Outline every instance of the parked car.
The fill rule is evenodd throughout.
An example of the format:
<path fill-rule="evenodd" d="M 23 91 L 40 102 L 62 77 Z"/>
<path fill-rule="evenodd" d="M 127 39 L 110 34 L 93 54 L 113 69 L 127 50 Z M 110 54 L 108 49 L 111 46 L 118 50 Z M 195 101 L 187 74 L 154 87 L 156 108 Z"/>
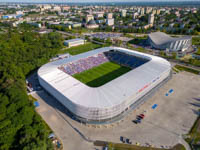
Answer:
<path fill-rule="evenodd" d="M 126 143 L 128 143 L 129 145 L 130 141 L 129 139 L 128 139 L 126 139 Z"/>
<path fill-rule="evenodd" d="M 142 119 L 144 119 L 145 115 L 144 114 L 141 114 L 137 116 L 140 117 Z"/>
<path fill-rule="evenodd" d="M 123 136 L 120 136 L 120 141 L 123 141 Z"/>
<path fill-rule="evenodd" d="M 120 136 L 120 141 L 124 143 L 125 143 L 125 140 L 123 136 Z"/>
<path fill-rule="evenodd" d="M 108 147 L 107 146 L 102 149 L 104 150 L 108 150 Z"/>
<path fill-rule="evenodd" d="M 137 120 L 133 120 L 133 124 L 134 123 L 136 124 L 141 123 L 141 119 L 135 119 Z"/>
<path fill-rule="evenodd" d="M 144 119 L 139 116 L 138 115 L 136 119 L 139 120 L 141 120 Z"/>

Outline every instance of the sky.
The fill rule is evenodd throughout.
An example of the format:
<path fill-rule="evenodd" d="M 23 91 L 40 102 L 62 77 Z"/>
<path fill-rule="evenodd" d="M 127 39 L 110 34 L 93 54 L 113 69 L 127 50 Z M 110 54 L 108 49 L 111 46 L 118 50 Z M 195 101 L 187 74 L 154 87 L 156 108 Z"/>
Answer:
<path fill-rule="evenodd" d="M 200 0 L 0 0 L 0 2 L 27 2 L 31 3 L 33 2 L 38 3 L 42 2 L 40 3 L 45 3 L 45 2 L 49 3 L 50 2 L 54 3 L 59 2 L 63 3 L 64 2 L 69 3 L 73 3 L 78 2 L 76 3 L 84 2 L 82 3 L 87 2 L 145 2 L 143 1 L 147 2 L 145 1 L 152 2 L 169 2 L 167 1 L 171 2 L 186 1 L 199 1 L 200 3 Z"/>

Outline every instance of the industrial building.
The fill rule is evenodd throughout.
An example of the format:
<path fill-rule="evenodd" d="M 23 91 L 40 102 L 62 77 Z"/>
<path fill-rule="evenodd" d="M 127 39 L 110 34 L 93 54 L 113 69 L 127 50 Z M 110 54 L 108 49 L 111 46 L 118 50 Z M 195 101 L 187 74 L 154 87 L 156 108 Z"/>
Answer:
<path fill-rule="evenodd" d="M 70 47 L 81 45 L 83 45 L 85 43 L 84 39 L 77 38 L 77 39 L 66 40 L 64 41 L 64 45 Z"/>
<path fill-rule="evenodd" d="M 164 59 L 159 57 L 130 50 L 124 48 L 114 47 L 106 47 L 80 54 L 72 57 L 66 58 L 45 64 L 38 71 L 38 76 L 39 82 L 44 89 L 54 97 L 70 111 L 78 121 L 79 120 L 83 122 L 95 124 L 105 122 L 111 122 L 117 118 L 120 118 L 120 116 L 125 116 L 126 112 L 135 109 L 138 105 L 143 97 L 149 93 L 159 85 L 165 81 L 171 74 L 171 66 L 169 62 Z M 118 52 L 141 59 L 145 60 L 144 64 L 138 66 L 130 71 L 115 79 L 99 87 L 94 88 L 86 85 L 65 72 L 59 69 L 60 65 L 71 64 L 76 61 L 85 59 L 86 58 L 110 51 L 113 52 Z"/>
<path fill-rule="evenodd" d="M 192 40 L 191 36 L 178 37 L 178 38 L 171 37 L 168 35 L 162 32 L 155 32 L 148 35 L 148 41 L 150 45 L 154 48 L 162 50 L 165 50 L 179 52 L 183 52 L 190 48 L 191 44 L 191 38 Z"/>

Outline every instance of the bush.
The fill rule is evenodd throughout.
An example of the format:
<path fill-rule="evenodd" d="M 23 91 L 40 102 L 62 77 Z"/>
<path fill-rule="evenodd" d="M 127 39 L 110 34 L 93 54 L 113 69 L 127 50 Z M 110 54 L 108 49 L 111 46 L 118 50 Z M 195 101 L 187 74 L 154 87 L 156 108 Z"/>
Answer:
<path fill-rule="evenodd" d="M 178 65 L 175 65 L 175 69 L 176 68 L 181 71 L 185 71 L 190 72 L 195 74 L 199 74 L 200 72 L 200 71 L 190 68 Z"/>

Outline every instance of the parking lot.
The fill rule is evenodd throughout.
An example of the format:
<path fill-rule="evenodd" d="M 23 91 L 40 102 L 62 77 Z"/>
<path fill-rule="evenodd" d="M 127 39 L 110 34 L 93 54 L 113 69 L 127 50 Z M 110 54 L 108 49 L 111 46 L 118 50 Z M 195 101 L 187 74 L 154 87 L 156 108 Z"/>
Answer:
<path fill-rule="evenodd" d="M 173 74 L 172 79 L 167 82 L 164 86 L 159 89 L 153 97 L 152 97 L 145 103 L 126 117 L 120 122 L 107 126 L 96 127 L 92 126 L 88 127 L 75 121 L 68 117 L 66 109 L 59 103 L 53 98 L 45 92 L 41 91 L 31 94 L 39 101 L 40 105 L 37 109 L 38 112 L 47 123 L 61 140 L 63 143 L 64 149 L 72 150 L 76 150 L 78 146 L 79 150 L 91 150 L 95 148 L 90 140 L 99 140 L 116 142 L 120 142 L 120 136 L 127 138 L 134 144 L 137 142 L 141 145 L 145 145 L 149 144 L 158 147 L 164 147 L 168 148 L 178 143 L 183 143 L 182 136 L 188 132 L 192 126 L 197 117 L 197 111 L 200 106 L 200 101 L 198 100 L 200 97 L 200 76 L 195 75 L 186 72 L 182 72 L 177 74 Z M 145 115 L 144 119 L 138 125 L 132 122 L 140 113 L 144 113 Z M 152 109 L 152 106 L 156 104 L 156 108 Z"/>
<path fill-rule="evenodd" d="M 121 36 L 123 34 L 119 33 L 109 33 L 99 32 L 97 33 L 90 34 L 86 34 L 84 35 L 91 36 L 93 38 L 105 39 L 112 38 L 116 38 Z"/>

